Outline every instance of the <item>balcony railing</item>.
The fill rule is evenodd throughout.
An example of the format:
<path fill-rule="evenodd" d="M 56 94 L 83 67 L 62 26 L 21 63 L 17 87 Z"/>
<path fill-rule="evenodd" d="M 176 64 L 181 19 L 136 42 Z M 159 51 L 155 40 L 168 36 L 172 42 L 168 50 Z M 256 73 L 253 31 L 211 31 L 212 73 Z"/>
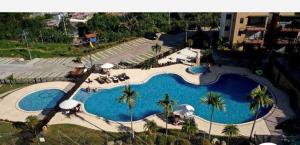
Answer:
<path fill-rule="evenodd" d="M 285 45 L 290 44 L 299 44 L 300 43 L 299 40 L 295 40 L 297 41 L 293 40 L 283 39 L 278 38 L 280 39 L 277 39 L 277 42 L 276 40 L 277 44 Z"/>
<path fill-rule="evenodd" d="M 244 30 L 251 31 L 264 31 L 267 29 L 265 27 L 259 26 L 246 26 L 246 29 Z"/>
<path fill-rule="evenodd" d="M 245 42 L 247 44 L 262 44 L 263 43 L 263 39 L 247 39 L 246 37 Z"/>
<path fill-rule="evenodd" d="M 290 28 L 282 28 L 281 31 L 286 32 L 300 32 L 300 28 L 292 28 L 288 27 Z"/>

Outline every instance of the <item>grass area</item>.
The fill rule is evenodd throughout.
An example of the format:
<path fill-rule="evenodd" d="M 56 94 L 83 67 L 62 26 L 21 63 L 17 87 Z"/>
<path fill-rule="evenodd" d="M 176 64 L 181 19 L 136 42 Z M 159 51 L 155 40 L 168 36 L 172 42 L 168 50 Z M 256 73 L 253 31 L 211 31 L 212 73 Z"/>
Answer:
<path fill-rule="evenodd" d="M 15 135 L 19 133 L 21 130 L 16 128 L 11 124 L 13 123 L 4 122 L 0 121 L 0 145 L 11 145 L 16 143 L 18 138 Z"/>
<path fill-rule="evenodd" d="M 34 138 L 30 144 L 33 145 L 100 145 L 98 144 L 104 145 L 110 141 L 122 141 L 123 145 L 129 145 L 129 133 L 117 133 L 105 132 L 91 129 L 76 125 L 68 124 L 62 124 L 58 125 L 51 125 L 48 130 L 41 133 L 41 134 L 45 139 L 46 142 L 43 143 L 39 142 L 38 138 Z M 210 144 L 204 144 L 203 137 L 207 138 L 207 134 L 199 133 L 192 136 L 190 140 L 188 140 L 188 134 L 184 133 L 179 130 L 169 130 L 169 135 L 168 140 L 172 143 L 166 143 L 164 132 L 164 129 L 159 129 L 156 134 L 149 135 L 145 133 L 136 133 L 136 145 L 143 145 L 147 144 L 152 145 L 156 144 L 159 145 L 169 145 L 173 144 L 182 145 L 212 145 Z M 24 139 L 24 133 L 22 134 L 20 129 L 18 129 L 18 124 L 20 127 L 22 123 L 9 123 L 0 121 L 0 145 L 7 145 L 12 144 L 19 145 L 23 145 L 22 138 Z M 243 141 L 247 139 L 244 138 L 233 138 L 232 143 L 236 145 L 245 145 L 244 143 L 240 144 L 242 140 Z M 213 136 L 212 138 L 216 137 L 220 140 L 225 140 L 228 138 L 217 136 Z"/>
<path fill-rule="evenodd" d="M 11 86 L 8 84 L 4 84 L 0 85 L 0 94 L 2 94 L 9 91 L 19 88 L 24 87 L 29 85 L 27 84 L 14 84 Z"/>
<path fill-rule="evenodd" d="M 44 143 L 40 143 L 40 145 L 48 145 L 61 144 L 66 145 L 77 144 L 77 143 L 81 145 L 88 144 L 88 145 L 105 144 L 107 140 L 115 140 L 124 137 L 128 137 L 128 134 L 122 133 L 105 133 L 100 131 L 94 130 L 79 126 L 75 125 L 68 124 L 65 124 L 61 125 L 54 125 L 50 126 L 48 130 L 44 133 L 43 134 L 45 138 L 46 142 Z M 38 145 L 38 141 L 34 141 L 33 145 Z"/>
<path fill-rule="evenodd" d="M 108 43 L 99 43 L 95 45 L 95 48 L 89 48 L 89 46 L 81 46 L 77 47 L 70 44 L 56 43 L 30 43 L 29 45 L 29 49 L 33 58 L 40 58 L 61 57 L 67 57 L 82 56 L 86 55 L 91 51 L 92 53 L 112 47 L 126 41 L 136 39 L 136 37 L 130 37 L 132 38 L 128 38 L 114 42 Z M 7 40 L 0 40 L 0 57 L 22 57 L 26 59 L 29 59 L 29 53 L 27 49 L 26 50 L 25 45 L 17 41 Z"/>

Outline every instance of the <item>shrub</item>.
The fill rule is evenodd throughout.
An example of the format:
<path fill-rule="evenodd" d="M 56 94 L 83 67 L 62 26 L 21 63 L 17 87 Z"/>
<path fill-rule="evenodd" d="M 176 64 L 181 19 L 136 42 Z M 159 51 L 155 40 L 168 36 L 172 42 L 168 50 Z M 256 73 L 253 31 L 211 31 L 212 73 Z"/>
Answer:
<path fill-rule="evenodd" d="M 167 141 L 165 135 L 159 135 L 161 136 L 157 136 L 156 143 L 156 145 L 174 145 L 176 140 L 176 137 L 172 136 L 173 135 L 168 135 L 168 139 Z"/>
<path fill-rule="evenodd" d="M 208 139 L 204 139 L 202 143 L 202 145 L 212 145 Z"/>
<path fill-rule="evenodd" d="M 155 143 L 155 139 L 156 139 L 155 135 L 140 135 L 142 136 L 138 136 L 135 143 L 137 145 L 144 145 L 145 144 L 150 145 L 154 145 Z"/>
<path fill-rule="evenodd" d="M 191 142 L 189 140 L 180 138 L 180 140 L 179 138 L 176 142 L 176 145 L 191 145 Z"/>

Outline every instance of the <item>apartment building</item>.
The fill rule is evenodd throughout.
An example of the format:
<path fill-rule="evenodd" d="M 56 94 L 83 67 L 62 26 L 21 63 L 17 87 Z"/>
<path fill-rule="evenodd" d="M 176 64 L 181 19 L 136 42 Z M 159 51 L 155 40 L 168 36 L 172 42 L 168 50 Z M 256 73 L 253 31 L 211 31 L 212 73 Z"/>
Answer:
<path fill-rule="evenodd" d="M 269 27 L 273 26 L 276 36 L 277 42 L 278 47 L 291 43 L 298 43 L 299 38 L 300 34 L 300 16 L 296 13 L 277 13 L 259 12 L 255 13 L 241 12 L 236 13 L 222 13 L 221 16 L 220 28 L 219 37 L 224 39 L 236 49 L 242 50 L 249 48 L 261 48 L 265 46 L 265 34 L 272 30 Z"/>

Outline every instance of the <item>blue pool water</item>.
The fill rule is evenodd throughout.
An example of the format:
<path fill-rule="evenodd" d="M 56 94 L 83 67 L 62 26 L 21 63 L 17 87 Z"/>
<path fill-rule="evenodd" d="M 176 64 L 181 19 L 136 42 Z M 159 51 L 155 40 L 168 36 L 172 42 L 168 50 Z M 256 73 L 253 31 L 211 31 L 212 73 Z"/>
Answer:
<path fill-rule="evenodd" d="M 222 75 L 216 83 L 209 85 L 195 85 L 185 82 L 180 76 L 173 74 L 161 74 L 153 77 L 145 83 L 140 85 L 132 85 L 133 89 L 139 93 L 140 97 L 136 102 L 133 112 L 133 117 L 135 121 L 156 113 L 160 113 L 164 110 L 161 107 L 157 106 L 157 102 L 162 99 L 165 93 L 168 93 L 172 99 L 176 100 L 177 104 L 191 104 L 195 109 L 195 114 L 200 117 L 209 120 L 211 112 L 211 107 L 200 103 L 200 98 L 206 95 L 210 91 L 215 91 L 221 93 L 226 104 L 226 112 L 219 111 L 215 111 L 214 122 L 229 124 L 233 124 L 247 122 L 253 120 L 254 114 L 249 111 L 249 104 L 250 98 L 247 97 L 250 91 L 258 85 L 258 83 L 243 76 L 231 74 Z M 130 119 L 128 112 L 128 105 L 118 103 L 117 98 L 122 95 L 123 86 L 109 89 L 100 90 L 98 93 L 87 93 L 83 90 L 81 90 L 75 95 L 75 99 L 84 102 L 84 106 L 87 112 L 103 117 L 110 120 L 119 121 L 129 121 Z M 262 110 L 260 116 L 264 115 L 270 110 L 269 109 Z"/>
<path fill-rule="evenodd" d="M 207 71 L 207 67 L 203 66 L 191 66 L 193 67 L 189 67 L 188 70 L 190 73 L 196 74 L 201 73 L 205 73 Z"/>
<path fill-rule="evenodd" d="M 54 108 L 59 100 L 65 95 L 65 92 L 61 90 L 57 89 L 45 89 L 26 95 L 21 101 L 20 99 L 19 106 L 20 108 L 27 111 L 37 111 L 41 110 Z"/>

